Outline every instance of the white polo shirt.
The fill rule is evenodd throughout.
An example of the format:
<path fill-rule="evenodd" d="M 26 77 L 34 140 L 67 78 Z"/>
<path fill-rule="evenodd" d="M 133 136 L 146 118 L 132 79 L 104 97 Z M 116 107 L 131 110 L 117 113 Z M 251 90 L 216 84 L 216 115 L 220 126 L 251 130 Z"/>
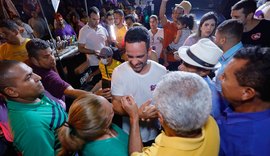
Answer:
<path fill-rule="evenodd" d="M 97 26 L 97 30 L 96 30 L 92 28 L 87 24 L 81 28 L 79 32 L 78 43 L 81 44 L 85 44 L 85 48 L 97 51 L 100 51 L 105 45 L 106 47 L 106 42 L 108 37 L 108 33 L 106 29 L 103 26 L 99 25 Z M 99 61 L 96 55 L 92 54 L 91 53 L 88 57 L 90 62 L 90 66 L 98 66 L 98 63 Z"/>

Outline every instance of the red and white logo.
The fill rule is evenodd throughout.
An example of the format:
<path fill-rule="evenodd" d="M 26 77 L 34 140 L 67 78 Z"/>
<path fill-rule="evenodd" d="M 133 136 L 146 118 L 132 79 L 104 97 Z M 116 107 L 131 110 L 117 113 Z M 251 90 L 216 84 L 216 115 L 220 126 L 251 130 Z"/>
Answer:
<path fill-rule="evenodd" d="M 253 39 L 251 40 L 257 40 L 261 38 L 261 33 L 254 33 L 256 34 L 252 34 L 251 38 Z"/>

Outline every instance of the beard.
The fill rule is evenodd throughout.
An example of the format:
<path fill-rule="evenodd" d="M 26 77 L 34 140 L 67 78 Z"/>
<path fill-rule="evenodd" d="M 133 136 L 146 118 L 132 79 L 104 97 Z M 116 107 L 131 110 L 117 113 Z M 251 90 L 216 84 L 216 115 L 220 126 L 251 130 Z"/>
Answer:
<path fill-rule="evenodd" d="M 144 68 L 147 64 L 147 60 L 146 62 L 142 63 L 144 62 L 139 63 L 136 65 L 134 65 L 129 62 L 129 63 L 131 67 L 136 73 L 140 73 Z M 141 68 L 138 67 L 139 65 L 140 67 Z"/>

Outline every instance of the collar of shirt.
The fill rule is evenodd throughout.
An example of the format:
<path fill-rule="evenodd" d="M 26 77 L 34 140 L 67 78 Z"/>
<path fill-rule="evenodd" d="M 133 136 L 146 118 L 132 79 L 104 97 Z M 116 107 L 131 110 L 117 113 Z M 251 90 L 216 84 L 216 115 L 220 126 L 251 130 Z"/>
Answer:
<path fill-rule="evenodd" d="M 205 138 L 205 130 L 206 129 L 202 128 L 202 136 L 201 136 L 197 138 L 189 139 L 191 138 L 175 137 L 170 137 L 168 136 L 163 132 L 155 139 L 156 143 L 157 144 L 161 146 L 161 147 L 165 147 L 170 148 L 182 150 L 194 150 L 202 146 L 203 142 Z"/>
<path fill-rule="evenodd" d="M 47 97 L 42 94 L 40 97 L 40 101 L 39 102 L 27 103 L 23 103 L 15 101 L 7 100 L 7 104 L 8 110 L 27 110 L 34 109 L 36 108 L 48 101 Z"/>
<path fill-rule="evenodd" d="M 230 57 L 231 59 L 235 53 L 240 49 L 244 46 L 243 45 L 242 42 L 240 42 L 238 43 L 231 48 L 223 54 L 219 61 L 220 61 L 221 64 L 225 64 L 229 59 L 230 61 Z"/>
<path fill-rule="evenodd" d="M 97 29 L 95 30 L 94 28 L 90 27 L 88 23 L 85 25 L 90 29 L 96 31 L 102 27 L 99 23 L 97 26 Z"/>
<path fill-rule="evenodd" d="M 270 116 L 270 110 L 263 111 L 259 112 L 243 113 L 235 112 L 230 108 L 229 107 L 224 111 L 225 115 L 226 121 L 227 124 L 231 124 L 245 122 L 257 120 L 262 120 L 266 118 L 269 118 Z"/>

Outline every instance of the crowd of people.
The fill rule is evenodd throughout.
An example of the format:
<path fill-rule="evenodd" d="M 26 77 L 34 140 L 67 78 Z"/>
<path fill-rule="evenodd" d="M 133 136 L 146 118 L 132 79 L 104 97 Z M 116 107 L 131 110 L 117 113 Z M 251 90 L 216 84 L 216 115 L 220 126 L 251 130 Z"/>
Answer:
<path fill-rule="evenodd" d="M 193 4 L 186 0 L 176 4 L 172 11 L 171 18 L 166 16 L 168 0 L 161 0 L 159 15 L 149 15 L 149 21 L 144 21 L 144 16 L 132 6 L 118 6 L 112 0 L 102 10 L 95 6 L 90 7 L 84 19 L 79 17 L 75 9 L 69 8 L 70 12 L 66 15 L 55 13 L 52 31 L 54 37 L 65 40 L 74 36 L 77 40 L 78 52 L 85 57 L 84 69 L 91 71 L 85 82 L 91 84 L 91 88 L 86 90 L 82 88 L 73 86 L 59 75 L 56 65 L 55 50 L 48 41 L 48 28 L 43 18 L 39 17 L 38 12 L 32 11 L 28 24 L 18 17 L 0 20 L 0 27 L 1 42 L 0 49 L 0 155 L 18 156 L 55 155 L 63 156 L 74 155 L 83 155 L 155 156 L 162 155 L 229 156 L 270 156 L 270 135 L 267 128 L 270 124 L 270 22 L 266 15 L 270 8 L 268 0 L 258 6 L 255 0 L 240 0 L 231 7 L 231 18 L 219 23 L 216 14 L 212 12 L 205 13 L 198 24 L 194 21 L 194 15 L 190 13 Z M 66 97 L 73 99 L 72 105 L 67 104 Z M 70 58 L 68 64 L 74 64 Z"/>

